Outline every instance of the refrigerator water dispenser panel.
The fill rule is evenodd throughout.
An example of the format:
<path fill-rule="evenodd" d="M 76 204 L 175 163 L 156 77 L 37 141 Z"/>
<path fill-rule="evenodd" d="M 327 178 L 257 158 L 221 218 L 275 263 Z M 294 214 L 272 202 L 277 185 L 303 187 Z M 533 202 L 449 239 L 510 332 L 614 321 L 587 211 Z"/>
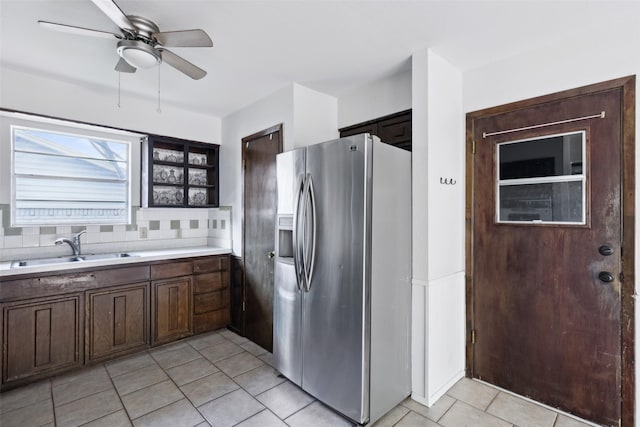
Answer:
<path fill-rule="evenodd" d="M 278 257 L 281 258 L 293 258 L 293 234 L 291 230 L 283 230 L 279 230 L 279 234 Z"/>
<path fill-rule="evenodd" d="M 278 227 L 277 258 L 292 262 L 293 260 L 293 216 L 289 215 L 278 217 Z"/>

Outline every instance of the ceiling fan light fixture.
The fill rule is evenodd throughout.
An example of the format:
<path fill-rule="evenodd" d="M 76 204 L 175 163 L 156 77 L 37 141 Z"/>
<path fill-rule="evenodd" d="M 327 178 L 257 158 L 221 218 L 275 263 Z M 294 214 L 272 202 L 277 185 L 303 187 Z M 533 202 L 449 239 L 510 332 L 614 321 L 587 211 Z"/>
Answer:
<path fill-rule="evenodd" d="M 122 40 L 118 42 L 117 49 L 118 54 L 128 63 L 137 69 L 143 69 L 150 68 L 160 63 L 162 59 L 160 53 L 150 45 L 138 40 Z"/>

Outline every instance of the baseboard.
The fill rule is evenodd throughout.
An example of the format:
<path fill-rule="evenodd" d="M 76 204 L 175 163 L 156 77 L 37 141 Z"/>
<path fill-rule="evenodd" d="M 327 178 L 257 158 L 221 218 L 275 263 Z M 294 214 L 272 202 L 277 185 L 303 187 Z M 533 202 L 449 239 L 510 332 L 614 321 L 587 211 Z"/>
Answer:
<path fill-rule="evenodd" d="M 466 371 L 462 370 L 453 375 L 452 378 L 436 391 L 429 396 L 427 400 L 427 406 L 431 407 L 434 404 L 454 385 L 461 379 L 465 377 L 465 372 Z"/>

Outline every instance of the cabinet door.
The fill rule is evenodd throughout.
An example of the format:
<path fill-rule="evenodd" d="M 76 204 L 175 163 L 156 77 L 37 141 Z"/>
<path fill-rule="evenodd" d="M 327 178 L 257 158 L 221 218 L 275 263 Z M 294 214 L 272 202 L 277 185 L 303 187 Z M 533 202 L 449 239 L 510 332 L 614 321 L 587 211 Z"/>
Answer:
<path fill-rule="evenodd" d="M 181 277 L 177 278 L 152 282 L 152 327 L 153 345 L 175 340 L 192 334 L 192 309 L 193 305 L 192 298 L 192 282 L 191 277 Z"/>
<path fill-rule="evenodd" d="M 87 346 L 86 350 L 87 360 L 94 360 L 148 346 L 148 283 L 141 283 L 136 285 L 113 288 L 87 293 Z"/>
<path fill-rule="evenodd" d="M 368 133 L 374 135 L 378 135 L 378 128 L 377 123 L 373 122 L 374 123 L 370 123 L 359 125 L 354 126 L 340 130 L 340 137 L 345 137 L 364 133 Z"/>
<path fill-rule="evenodd" d="M 83 361 L 81 341 L 82 333 L 80 332 L 82 311 L 82 294 L 75 294 L 52 298 L 27 300 L 3 305 L 3 361 L 2 382 L 5 383 L 40 374 L 47 374 L 64 370 L 81 365 Z"/>
<path fill-rule="evenodd" d="M 411 113 L 406 114 L 391 118 L 378 122 L 378 136 L 383 142 L 411 151 L 412 145 L 412 122 Z"/>

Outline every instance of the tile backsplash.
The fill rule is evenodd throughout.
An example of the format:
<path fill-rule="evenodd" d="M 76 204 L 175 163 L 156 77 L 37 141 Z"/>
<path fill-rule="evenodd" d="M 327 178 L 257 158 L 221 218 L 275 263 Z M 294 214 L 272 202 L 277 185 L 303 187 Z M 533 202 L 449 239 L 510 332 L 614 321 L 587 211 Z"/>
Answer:
<path fill-rule="evenodd" d="M 151 250 L 184 247 L 209 246 L 232 248 L 231 207 L 225 207 L 205 209 L 181 208 L 134 208 L 132 214 L 132 224 L 124 225 L 51 226 L 41 227 L 9 227 L 9 205 L 0 205 L 0 215 L 2 219 L 2 226 L 0 230 L 0 261 L 4 261 L 64 255 L 71 251 L 68 245 L 56 246 L 53 242 L 60 237 L 70 237 L 74 234 L 86 229 L 86 233 L 81 236 L 82 253 L 129 252 L 139 250 Z"/>

